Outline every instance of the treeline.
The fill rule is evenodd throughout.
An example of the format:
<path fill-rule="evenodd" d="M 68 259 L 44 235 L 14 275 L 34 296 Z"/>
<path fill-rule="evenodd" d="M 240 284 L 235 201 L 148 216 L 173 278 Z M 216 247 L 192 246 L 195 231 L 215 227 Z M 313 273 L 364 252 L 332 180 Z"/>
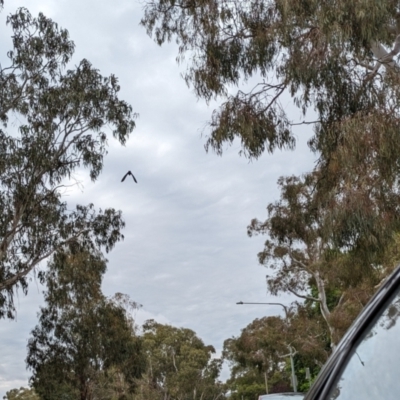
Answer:
<path fill-rule="evenodd" d="M 90 253 L 76 245 L 53 256 L 44 277 L 47 289 L 44 293 L 45 305 L 39 312 L 39 324 L 32 330 L 28 345 L 27 366 L 31 373 L 30 383 L 33 390 L 14 390 L 7 393 L 6 399 L 25 399 L 29 395 L 43 400 L 76 399 L 86 400 L 187 399 L 210 400 L 223 399 L 226 388 L 218 379 L 222 364 L 221 360 L 214 357 L 215 349 L 203 343 L 192 330 L 164 325 L 149 319 L 141 328 L 137 327 L 131 314 L 140 306 L 125 295 L 118 293 L 111 298 L 106 298 L 101 291 L 102 278 L 106 270 L 106 262 L 101 253 Z"/>
<path fill-rule="evenodd" d="M 318 303 L 311 296 L 319 290 L 311 287 L 309 299 L 284 307 L 285 315 L 257 319 L 244 328 L 239 336 L 225 340 L 221 359 L 217 358 L 213 346 L 206 345 L 192 330 L 158 323 L 151 319 L 141 326 L 136 325 L 132 315 L 141 306 L 119 292 L 109 299 L 101 293 L 101 284 L 106 268 L 106 260 L 100 251 L 89 251 L 77 243 L 54 254 L 42 278 L 47 288 L 44 294 L 45 305 L 40 309 L 38 325 L 32 330 L 28 343 L 27 366 L 31 373 L 30 382 L 32 389 L 11 390 L 4 399 L 30 399 L 53 400 L 61 399 L 102 400 L 151 400 L 155 399 L 178 400 L 257 399 L 259 394 L 293 391 L 292 375 L 294 371 L 298 391 L 306 391 L 332 350 L 332 341 L 340 338 L 355 315 L 373 291 L 373 286 L 366 286 L 364 281 L 346 297 L 337 290 L 326 289 L 327 307 L 331 314 L 341 316 L 327 321 Z M 219 380 L 224 360 L 230 365 L 230 378 L 224 383 Z"/>

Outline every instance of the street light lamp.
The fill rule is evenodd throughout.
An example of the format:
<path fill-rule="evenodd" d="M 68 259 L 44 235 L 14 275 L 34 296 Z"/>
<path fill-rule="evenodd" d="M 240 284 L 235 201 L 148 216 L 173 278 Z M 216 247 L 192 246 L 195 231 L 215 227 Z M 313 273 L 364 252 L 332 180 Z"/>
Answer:
<path fill-rule="evenodd" d="M 297 385 L 295 372 L 294 368 L 294 364 L 293 357 L 296 353 L 296 351 L 293 352 L 293 347 L 290 345 L 288 345 L 289 353 L 281 357 L 285 357 L 289 356 L 290 358 L 291 363 L 292 379 L 292 383 L 294 392 L 297 392 Z M 288 318 L 289 316 L 288 311 L 288 307 L 281 303 L 259 302 L 246 302 L 240 301 L 235 304 L 240 305 L 248 304 L 265 305 L 278 305 L 282 307 L 284 309 L 286 322 L 288 322 Z"/>

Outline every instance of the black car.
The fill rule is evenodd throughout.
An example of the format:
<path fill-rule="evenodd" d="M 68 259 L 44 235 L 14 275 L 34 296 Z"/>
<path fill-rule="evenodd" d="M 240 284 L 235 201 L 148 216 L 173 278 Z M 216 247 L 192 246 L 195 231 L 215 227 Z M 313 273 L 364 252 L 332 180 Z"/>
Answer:
<path fill-rule="evenodd" d="M 400 265 L 389 277 L 370 301 L 352 325 L 322 369 L 318 377 L 303 400 L 353 400 L 357 399 L 364 400 L 400 400 Z"/>

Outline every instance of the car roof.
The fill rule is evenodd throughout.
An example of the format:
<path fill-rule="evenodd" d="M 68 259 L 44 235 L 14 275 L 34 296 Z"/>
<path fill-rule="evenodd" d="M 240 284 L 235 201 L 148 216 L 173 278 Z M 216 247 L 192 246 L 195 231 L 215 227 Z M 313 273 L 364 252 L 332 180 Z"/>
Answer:
<path fill-rule="evenodd" d="M 276 393 L 272 394 L 264 395 L 259 396 L 258 400 L 279 400 L 281 399 L 290 397 L 298 399 L 303 399 L 305 395 L 304 393 L 294 392 L 287 392 L 283 393 Z"/>

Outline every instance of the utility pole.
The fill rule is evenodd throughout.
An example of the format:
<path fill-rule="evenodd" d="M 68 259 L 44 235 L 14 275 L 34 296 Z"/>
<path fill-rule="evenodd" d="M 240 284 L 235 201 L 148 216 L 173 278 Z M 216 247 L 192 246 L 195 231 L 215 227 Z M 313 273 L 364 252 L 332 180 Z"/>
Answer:
<path fill-rule="evenodd" d="M 285 355 L 280 356 L 280 358 L 283 358 L 290 357 L 291 367 L 291 373 L 292 377 L 291 378 L 293 390 L 295 392 L 297 392 L 297 378 L 295 374 L 294 363 L 293 356 L 298 353 L 297 352 L 295 349 L 293 352 L 293 347 L 290 345 L 288 345 L 289 353 Z"/>
<path fill-rule="evenodd" d="M 296 392 L 297 392 L 297 378 L 295 374 L 294 363 L 293 357 L 296 353 L 297 352 L 293 353 L 292 350 L 292 346 L 289 345 L 290 353 L 289 352 L 290 357 L 292 374 L 292 379 L 293 391 Z"/>

